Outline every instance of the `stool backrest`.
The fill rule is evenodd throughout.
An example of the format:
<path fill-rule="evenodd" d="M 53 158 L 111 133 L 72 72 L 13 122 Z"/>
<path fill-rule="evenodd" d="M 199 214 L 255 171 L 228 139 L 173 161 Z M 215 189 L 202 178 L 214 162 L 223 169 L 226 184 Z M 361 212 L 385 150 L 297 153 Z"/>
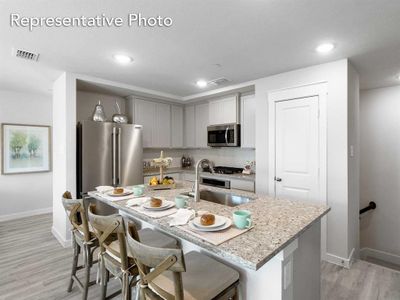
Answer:
<path fill-rule="evenodd" d="M 99 241 L 99 244 L 103 253 L 106 249 L 108 251 L 121 260 L 121 268 L 126 271 L 129 267 L 126 243 L 125 230 L 124 221 L 121 215 L 116 214 L 107 216 L 104 216 L 95 214 L 95 207 L 92 203 L 89 207 L 88 212 L 89 221 L 93 228 L 96 236 Z M 110 245 L 111 243 L 117 241 L 118 241 L 119 247 L 119 252 L 115 251 Z"/>
<path fill-rule="evenodd" d="M 63 194 L 62 199 L 62 203 L 68 217 L 73 228 L 83 233 L 84 239 L 87 243 L 91 238 L 90 234 L 88 221 L 87 217 L 87 213 L 82 199 L 72 199 L 71 193 L 67 191 Z"/>
<path fill-rule="evenodd" d="M 166 300 L 183 300 L 183 289 L 181 272 L 185 272 L 186 268 L 182 249 L 176 249 L 158 248 L 145 245 L 138 240 L 136 230 L 133 226 L 128 226 L 127 241 L 128 248 L 138 267 L 140 276 L 142 293 L 148 294 L 152 294 L 149 286 Z M 173 272 L 174 290 L 175 295 L 172 295 L 168 292 L 155 284 L 153 280 L 165 271 L 169 271 Z"/>

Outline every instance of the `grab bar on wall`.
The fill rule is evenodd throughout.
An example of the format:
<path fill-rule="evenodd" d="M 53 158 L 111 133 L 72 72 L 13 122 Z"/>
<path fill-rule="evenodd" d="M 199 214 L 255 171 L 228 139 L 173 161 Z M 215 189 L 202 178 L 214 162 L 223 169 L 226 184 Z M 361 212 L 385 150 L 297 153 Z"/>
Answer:
<path fill-rule="evenodd" d="M 360 215 L 370 210 L 372 210 L 376 209 L 377 206 L 375 202 L 371 201 L 368 206 L 360 210 Z"/>

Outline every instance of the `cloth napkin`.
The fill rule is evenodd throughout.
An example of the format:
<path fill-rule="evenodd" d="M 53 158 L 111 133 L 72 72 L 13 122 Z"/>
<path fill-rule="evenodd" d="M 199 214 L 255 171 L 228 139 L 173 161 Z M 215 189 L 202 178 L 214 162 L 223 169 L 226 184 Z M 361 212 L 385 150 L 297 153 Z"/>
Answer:
<path fill-rule="evenodd" d="M 99 193 L 104 193 L 110 191 L 114 189 L 112 186 L 98 186 L 97 188 L 96 186 L 96 191 L 101 192 Z"/>
<path fill-rule="evenodd" d="M 145 203 L 145 202 L 150 200 L 152 198 L 150 197 L 141 197 L 137 198 L 131 199 L 127 201 L 126 206 L 130 207 L 131 206 L 139 206 Z"/>
<path fill-rule="evenodd" d="M 173 216 L 170 221 L 169 225 L 172 226 L 176 226 L 183 225 L 187 224 L 190 220 L 191 218 L 195 216 L 195 212 L 192 210 L 188 209 L 180 208 Z"/>

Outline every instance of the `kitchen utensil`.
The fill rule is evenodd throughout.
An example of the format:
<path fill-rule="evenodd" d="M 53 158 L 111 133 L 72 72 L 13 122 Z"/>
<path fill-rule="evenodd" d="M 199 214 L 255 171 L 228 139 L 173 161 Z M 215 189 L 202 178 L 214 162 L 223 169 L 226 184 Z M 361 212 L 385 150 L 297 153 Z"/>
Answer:
<path fill-rule="evenodd" d="M 232 225 L 232 223 L 231 219 L 227 218 L 225 219 L 227 220 L 225 224 L 219 227 L 213 228 L 201 228 L 194 225 L 193 220 L 188 223 L 189 228 L 194 230 L 196 231 L 211 232 L 215 232 L 224 230 L 228 228 Z"/>
<path fill-rule="evenodd" d="M 184 208 L 188 206 L 189 197 L 185 195 L 179 195 L 175 197 L 175 204 L 177 208 Z"/>
<path fill-rule="evenodd" d="M 238 210 L 233 213 L 233 220 L 236 227 L 240 229 L 249 228 L 252 226 L 251 212 L 246 210 Z"/>
<path fill-rule="evenodd" d="M 193 219 L 193 224 L 197 227 L 202 229 L 209 228 L 215 228 L 223 226 L 227 221 L 227 218 L 222 216 L 215 215 L 215 220 L 214 224 L 210 225 L 202 225 L 201 222 L 201 217 L 197 217 Z"/>

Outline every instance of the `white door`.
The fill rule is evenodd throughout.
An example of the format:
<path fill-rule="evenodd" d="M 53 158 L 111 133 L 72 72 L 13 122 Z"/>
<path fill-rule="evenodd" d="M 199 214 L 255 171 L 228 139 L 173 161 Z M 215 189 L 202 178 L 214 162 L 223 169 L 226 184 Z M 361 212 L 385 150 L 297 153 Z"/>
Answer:
<path fill-rule="evenodd" d="M 319 163 L 320 159 L 319 146 L 319 100 L 318 96 L 312 96 L 291 100 L 275 102 L 275 189 L 276 197 L 298 200 L 319 201 L 326 199 L 319 199 L 320 178 L 319 177 Z"/>

